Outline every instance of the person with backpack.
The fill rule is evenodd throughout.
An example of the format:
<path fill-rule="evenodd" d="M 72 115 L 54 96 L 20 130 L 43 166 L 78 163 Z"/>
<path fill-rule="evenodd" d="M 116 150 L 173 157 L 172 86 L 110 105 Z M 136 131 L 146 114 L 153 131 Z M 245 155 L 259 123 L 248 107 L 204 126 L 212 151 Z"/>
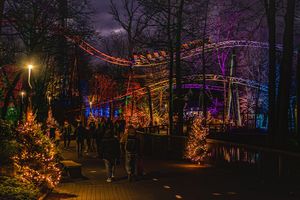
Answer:
<path fill-rule="evenodd" d="M 114 177 L 115 170 L 118 159 L 119 161 L 120 155 L 120 151 L 119 144 L 120 146 L 118 139 L 114 137 L 113 132 L 110 130 L 112 129 L 107 129 L 102 140 L 101 151 L 102 157 L 104 161 L 107 173 L 107 180 L 105 180 L 109 183 L 113 181 Z"/>
<path fill-rule="evenodd" d="M 139 151 L 140 151 L 139 146 L 140 148 L 140 143 L 139 139 L 136 135 L 136 131 L 134 127 L 131 124 L 128 128 L 128 135 L 125 144 L 125 167 L 127 172 L 128 178 L 129 181 L 133 181 L 135 178 L 137 163 Z"/>

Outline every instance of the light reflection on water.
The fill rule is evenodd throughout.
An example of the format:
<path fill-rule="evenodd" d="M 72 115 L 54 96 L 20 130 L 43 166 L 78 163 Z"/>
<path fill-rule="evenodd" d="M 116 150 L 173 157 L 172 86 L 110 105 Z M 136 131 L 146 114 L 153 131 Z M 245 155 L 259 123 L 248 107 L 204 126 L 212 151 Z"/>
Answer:
<path fill-rule="evenodd" d="M 212 159 L 215 159 L 222 160 L 228 163 L 238 163 L 257 164 L 259 161 L 261 156 L 259 152 L 252 151 L 245 148 L 232 146 L 216 146 L 212 148 L 211 147 L 211 152 L 210 154 Z"/>

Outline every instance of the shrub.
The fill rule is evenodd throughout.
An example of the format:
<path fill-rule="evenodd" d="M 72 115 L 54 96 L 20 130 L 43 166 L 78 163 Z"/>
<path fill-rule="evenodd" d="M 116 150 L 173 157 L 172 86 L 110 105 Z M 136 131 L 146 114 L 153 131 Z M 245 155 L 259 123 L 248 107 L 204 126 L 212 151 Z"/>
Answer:
<path fill-rule="evenodd" d="M 18 146 L 15 140 L 16 136 L 16 132 L 12 126 L 6 121 L 2 120 L 0 120 L 0 166 L 8 165 L 12 164 L 12 160 L 11 158 L 16 154 L 17 150 L 17 146 Z"/>
<path fill-rule="evenodd" d="M 17 179 L 9 177 L 2 176 L 2 178 L 0 175 L 0 200 L 33 200 L 37 199 L 39 195 L 39 191 L 36 188 L 36 187 L 28 182 L 21 182 Z"/>

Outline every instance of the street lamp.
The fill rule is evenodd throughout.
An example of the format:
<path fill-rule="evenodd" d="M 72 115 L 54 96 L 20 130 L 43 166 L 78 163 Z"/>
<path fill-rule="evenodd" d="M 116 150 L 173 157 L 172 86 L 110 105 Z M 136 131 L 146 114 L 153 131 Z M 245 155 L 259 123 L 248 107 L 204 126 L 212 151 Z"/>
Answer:
<path fill-rule="evenodd" d="M 51 96 L 48 96 L 48 103 L 50 107 L 51 105 Z"/>
<path fill-rule="evenodd" d="M 22 120 L 23 112 L 24 98 L 25 94 L 26 95 L 25 91 L 22 91 L 20 92 L 21 98 L 20 113 L 19 118 L 20 122 Z"/>
<path fill-rule="evenodd" d="M 92 107 L 93 102 L 91 101 L 89 102 L 90 108 L 90 114 L 92 115 L 93 112 Z"/>
<path fill-rule="evenodd" d="M 33 70 L 33 65 L 30 64 L 27 66 L 28 70 L 28 83 L 31 89 L 32 89 L 32 86 L 30 82 L 31 74 L 32 68 Z"/>
<path fill-rule="evenodd" d="M 24 102 L 24 97 L 26 93 L 23 91 L 22 90 L 20 94 L 21 96 L 22 105 L 24 103 L 23 100 Z"/>

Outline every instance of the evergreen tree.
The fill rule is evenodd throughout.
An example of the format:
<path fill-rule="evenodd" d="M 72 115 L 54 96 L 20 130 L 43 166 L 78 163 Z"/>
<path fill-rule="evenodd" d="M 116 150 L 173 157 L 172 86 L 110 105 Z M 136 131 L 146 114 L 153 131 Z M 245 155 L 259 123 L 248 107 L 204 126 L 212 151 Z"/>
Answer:
<path fill-rule="evenodd" d="M 29 181 L 37 186 L 42 189 L 46 189 L 55 187 L 59 182 L 61 175 L 61 171 L 58 165 L 58 153 L 56 147 L 48 137 L 44 135 L 42 130 L 41 125 L 36 122 L 35 116 L 30 109 L 27 114 L 27 119 L 25 123 L 20 125 L 17 130 L 18 131 L 18 135 L 17 139 L 20 145 L 20 150 L 18 154 L 14 157 L 15 165 L 17 170 L 16 172 L 18 177 L 25 181 Z"/>

